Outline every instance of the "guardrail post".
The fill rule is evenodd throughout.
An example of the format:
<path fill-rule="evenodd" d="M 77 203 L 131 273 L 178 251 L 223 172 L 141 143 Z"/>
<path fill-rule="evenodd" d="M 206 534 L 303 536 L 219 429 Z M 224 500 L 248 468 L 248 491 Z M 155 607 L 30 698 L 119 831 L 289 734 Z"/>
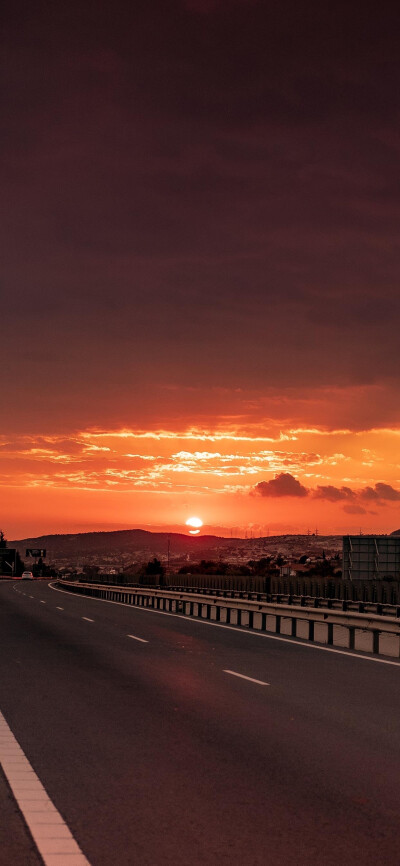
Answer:
<path fill-rule="evenodd" d="M 245 593 L 224 590 L 208 594 L 213 599 L 207 597 L 207 590 L 190 590 L 192 600 L 186 600 L 186 591 L 179 592 L 179 598 L 172 598 L 170 593 L 148 591 L 148 589 L 104 586 L 80 586 L 75 585 L 65 586 L 66 590 L 121 603 L 180 613 L 184 615 L 212 618 L 216 621 L 266 632 L 270 619 L 272 628 L 278 634 L 282 633 L 282 615 L 289 626 L 289 634 L 293 637 L 297 637 L 299 633 L 304 637 L 304 630 L 298 626 L 298 616 L 304 625 L 308 621 L 308 638 L 312 643 L 315 639 L 315 622 L 320 620 L 310 620 L 311 610 L 300 613 L 292 604 L 287 610 L 279 612 L 276 606 L 269 610 L 262 610 L 263 605 L 249 603 L 248 608 L 237 599 L 245 597 Z M 355 634 L 360 630 L 372 637 L 372 652 L 377 655 L 385 651 L 379 635 L 393 634 L 399 641 L 400 636 L 399 625 L 400 605 L 384 605 L 380 602 L 368 603 L 342 599 L 336 600 L 316 598 L 309 601 L 318 607 L 333 607 L 336 611 L 328 612 L 321 612 L 321 622 L 325 622 L 327 627 L 326 642 L 332 646 L 334 642 L 334 626 L 336 622 L 341 628 L 345 626 L 348 631 L 348 650 L 355 650 Z M 216 596 L 235 598 L 235 607 L 225 607 L 226 602 L 217 600 Z M 368 616 L 361 616 L 350 614 L 350 610 L 356 610 L 361 613 L 368 611 Z M 250 602 L 259 601 L 257 593 L 248 594 Z M 293 601 L 305 608 L 302 597 L 297 596 Z M 338 613 L 338 608 L 343 608 L 344 616 Z M 222 620 L 222 608 L 227 612 Z M 201 601 L 198 596 L 202 592 L 204 596 Z M 387 614 L 386 623 L 383 614 Z M 371 611 L 376 608 L 376 615 Z M 257 613 L 256 621 L 253 613 Z M 285 635 L 288 630 L 285 625 Z"/>

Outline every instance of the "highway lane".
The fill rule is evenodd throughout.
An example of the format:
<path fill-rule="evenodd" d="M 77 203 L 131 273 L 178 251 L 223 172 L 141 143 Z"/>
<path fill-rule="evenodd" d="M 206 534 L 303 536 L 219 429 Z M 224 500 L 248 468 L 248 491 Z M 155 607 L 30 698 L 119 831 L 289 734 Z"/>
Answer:
<path fill-rule="evenodd" d="M 93 866 L 109 864 L 252 864 L 354 864 L 398 864 L 400 666 L 322 651 L 141 609 L 135 609 L 56 592 L 43 583 L 14 582 L 0 586 L 1 655 L 0 660 L 0 709 L 50 796 Z M 228 671 L 270 684 L 263 685 L 233 675 Z"/>

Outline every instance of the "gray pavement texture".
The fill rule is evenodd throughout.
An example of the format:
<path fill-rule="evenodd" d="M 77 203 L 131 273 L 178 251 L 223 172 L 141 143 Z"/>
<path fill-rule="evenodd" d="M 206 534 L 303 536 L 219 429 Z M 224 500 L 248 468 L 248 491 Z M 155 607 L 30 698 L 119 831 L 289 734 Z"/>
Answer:
<path fill-rule="evenodd" d="M 334 866 L 340 864 L 399 866 L 400 666 L 313 649 L 167 615 L 59 593 L 44 584 L 9 584 L 0 586 L 0 709 L 54 803 L 93 866 L 170 866 L 240 864 L 244 866 Z M 224 673 L 228 669 L 271 684 L 265 687 Z M 149 641 L 142 644 L 127 635 Z"/>

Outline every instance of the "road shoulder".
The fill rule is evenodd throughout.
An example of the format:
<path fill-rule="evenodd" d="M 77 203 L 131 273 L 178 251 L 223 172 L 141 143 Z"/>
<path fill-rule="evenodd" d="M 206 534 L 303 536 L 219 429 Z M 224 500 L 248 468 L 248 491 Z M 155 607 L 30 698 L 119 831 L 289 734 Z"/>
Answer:
<path fill-rule="evenodd" d="M 36 847 L 9 787 L 8 782 L 0 768 L 0 807 L 1 811 L 0 832 L 0 866 L 37 866 L 42 866 L 43 862 L 37 851 Z"/>

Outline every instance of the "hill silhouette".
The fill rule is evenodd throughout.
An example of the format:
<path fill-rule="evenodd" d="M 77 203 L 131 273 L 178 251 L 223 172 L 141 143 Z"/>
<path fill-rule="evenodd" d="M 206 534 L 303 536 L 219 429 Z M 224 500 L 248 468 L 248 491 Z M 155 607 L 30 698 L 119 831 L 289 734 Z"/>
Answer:
<path fill-rule="evenodd" d="M 228 558 L 235 561 L 240 550 L 240 556 L 244 560 L 280 552 L 289 557 L 297 557 L 305 553 L 313 552 L 318 555 L 322 550 L 335 552 L 341 550 L 342 536 L 281 535 L 256 538 L 231 538 L 209 535 L 190 536 L 182 533 L 164 532 L 154 532 L 139 529 L 59 534 L 49 534 L 10 541 L 9 545 L 16 548 L 24 559 L 26 548 L 47 548 L 47 563 L 56 560 L 65 560 L 71 563 L 91 559 L 106 560 L 115 559 L 115 564 L 121 563 L 128 558 L 143 561 L 156 557 L 166 559 L 169 541 L 171 559 L 188 557 L 192 560 Z"/>
<path fill-rule="evenodd" d="M 208 551 L 245 543 L 243 539 L 226 538 L 210 535 L 190 536 L 179 533 L 153 533 L 149 531 L 138 529 L 128 530 L 104 531 L 70 534 L 52 534 L 26 538 L 9 542 L 10 546 L 16 547 L 24 556 L 26 548 L 46 548 L 48 558 L 56 558 L 80 555 L 80 556 L 110 554 L 122 552 L 135 554 L 139 551 L 144 554 L 166 553 L 169 538 L 171 549 L 176 554 L 195 553 L 200 556 Z"/>

